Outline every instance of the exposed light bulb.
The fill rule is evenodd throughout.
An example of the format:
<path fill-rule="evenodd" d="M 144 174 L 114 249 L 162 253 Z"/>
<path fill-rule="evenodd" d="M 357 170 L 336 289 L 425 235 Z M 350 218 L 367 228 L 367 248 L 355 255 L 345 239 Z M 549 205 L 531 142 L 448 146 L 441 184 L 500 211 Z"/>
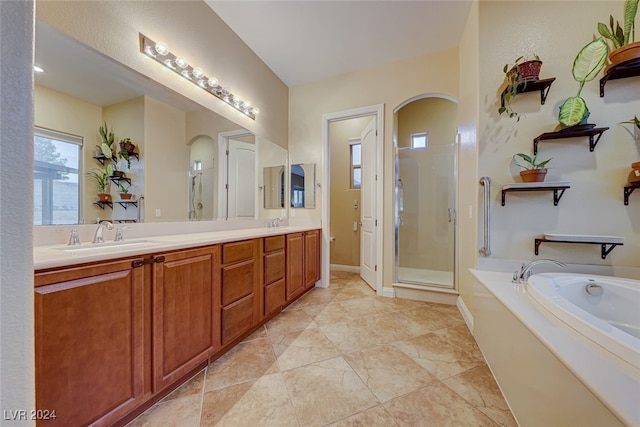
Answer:
<path fill-rule="evenodd" d="M 150 45 L 146 45 L 144 49 L 145 54 L 152 57 L 156 57 L 156 55 L 155 51 Z"/>
<path fill-rule="evenodd" d="M 44 71 L 44 69 L 39 66 L 35 65 L 34 64 L 33 70 L 34 68 L 34 72 L 41 73 L 45 72 Z"/>
<path fill-rule="evenodd" d="M 166 56 L 169 52 L 167 45 L 161 42 L 156 42 L 155 45 L 155 50 L 158 54 L 162 56 Z"/>
<path fill-rule="evenodd" d="M 182 57 L 178 57 L 175 59 L 175 63 L 178 67 L 182 68 L 186 68 L 188 64 L 187 64 L 186 60 Z"/>
<path fill-rule="evenodd" d="M 218 86 L 218 80 L 214 77 L 210 77 L 208 80 L 207 84 L 211 87 L 215 87 L 214 88 Z"/>
<path fill-rule="evenodd" d="M 163 63 L 168 67 L 173 69 L 174 67 L 173 61 L 170 59 L 165 59 Z"/>
<path fill-rule="evenodd" d="M 207 81 L 203 79 L 201 79 L 197 81 L 197 83 L 200 87 L 205 88 L 206 88 L 207 84 Z"/>
<path fill-rule="evenodd" d="M 191 77 L 189 71 L 185 69 L 181 73 L 182 76 L 188 79 L 192 78 Z"/>
<path fill-rule="evenodd" d="M 197 67 L 195 67 L 194 69 L 193 67 L 192 73 L 195 78 L 200 79 L 204 74 L 201 68 Z"/>
<path fill-rule="evenodd" d="M 256 107 L 253 107 L 252 110 L 255 115 L 259 114 L 260 113 L 260 109 Z"/>

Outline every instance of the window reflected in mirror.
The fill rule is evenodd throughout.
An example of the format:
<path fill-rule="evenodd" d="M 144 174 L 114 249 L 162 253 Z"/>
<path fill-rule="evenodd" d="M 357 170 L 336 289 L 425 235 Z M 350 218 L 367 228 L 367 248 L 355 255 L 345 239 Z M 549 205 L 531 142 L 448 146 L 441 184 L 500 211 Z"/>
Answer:
<path fill-rule="evenodd" d="M 310 163 L 308 164 L 297 164 L 291 165 L 290 183 L 291 189 L 291 208 L 315 208 L 315 163 Z"/>
<path fill-rule="evenodd" d="M 265 167 L 263 171 L 264 206 L 265 209 L 281 209 L 285 207 L 285 166 L 283 165 L 277 166 Z"/>

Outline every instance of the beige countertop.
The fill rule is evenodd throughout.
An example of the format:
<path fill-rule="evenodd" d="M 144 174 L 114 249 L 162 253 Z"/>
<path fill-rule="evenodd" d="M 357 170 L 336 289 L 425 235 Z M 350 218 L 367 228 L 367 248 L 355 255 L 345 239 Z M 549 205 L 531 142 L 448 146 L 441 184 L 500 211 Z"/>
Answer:
<path fill-rule="evenodd" d="M 60 267 L 127 257 L 131 257 L 174 250 L 198 247 L 234 241 L 272 236 L 318 229 L 320 227 L 308 226 L 282 226 L 269 228 L 254 228 L 178 234 L 131 238 L 120 242 L 106 241 L 100 244 L 84 243 L 78 246 L 71 246 L 64 244 L 34 246 L 34 270 L 39 270 Z"/>

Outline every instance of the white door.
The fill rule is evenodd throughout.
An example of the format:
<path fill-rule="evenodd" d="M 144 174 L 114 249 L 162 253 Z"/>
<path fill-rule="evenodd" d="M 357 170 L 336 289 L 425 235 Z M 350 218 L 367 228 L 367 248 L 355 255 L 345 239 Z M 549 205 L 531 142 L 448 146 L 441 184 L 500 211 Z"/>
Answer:
<path fill-rule="evenodd" d="M 227 218 L 232 219 L 255 219 L 256 212 L 255 199 L 254 194 L 257 190 L 256 172 L 255 145 L 230 139 L 228 141 L 228 175 Z"/>
<path fill-rule="evenodd" d="M 361 209 L 360 232 L 360 275 L 375 291 L 376 287 L 376 216 L 376 142 L 375 117 L 365 128 L 361 134 L 361 153 L 362 157 L 361 188 Z"/>

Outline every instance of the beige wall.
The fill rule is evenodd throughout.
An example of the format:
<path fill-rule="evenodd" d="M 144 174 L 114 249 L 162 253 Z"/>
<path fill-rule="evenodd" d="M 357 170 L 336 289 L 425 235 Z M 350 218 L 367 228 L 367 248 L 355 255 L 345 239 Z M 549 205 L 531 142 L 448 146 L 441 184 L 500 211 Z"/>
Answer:
<path fill-rule="evenodd" d="M 98 130 L 102 123 L 102 108 L 98 106 L 41 86 L 36 86 L 34 93 L 34 125 L 82 137 L 83 141 L 83 157 L 81 163 L 80 179 L 81 187 L 81 207 L 80 217 L 84 218 L 86 222 L 94 221 L 98 215 L 104 219 L 111 219 L 111 212 L 105 212 L 93 204 L 96 200 L 97 189 L 93 180 L 84 179 L 84 173 L 101 166 L 93 157 L 95 153 L 95 147 L 100 141 Z"/>
<path fill-rule="evenodd" d="M 36 7 L 36 17 L 104 54 L 233 121 L 255 133 L 266 137 L 280 145 L 287 147 L 288 125 L 287 119 L 288 103 L 288 89 L 280 80 L 203 1 L 124 1 L 120 2 L 70 1 L 38 1 Z M 223 85 L 232 88 L 233 92 L 260 108 L 261 112 L 254 122 L 225 103 L 173 73 L 167 73 L 165 69 L 139 52 L 139 32 L 155 40 L 164 41 L 172 51 L 177 52 L 217 77 Z"/>
<path fill-rule="evenodd" d="M 398 112 L 398 147 L 411 147 L 411 135 L 415 133 L 428 132 L 429 136 L 428 146 L 451 144 L 455 142 L 457 118 L 457 104 L 450 100 L 443 98 L 437 98 L 432 97 L 416 100 L 402 107 Z"/>
<path fill-rule="evenodd" d="M 329 133 L 331 158 L 330 163 L 331 169 L 330 173 L 331 185 L 330 204 L 331 208 L 330 217 L 330 236 L 336 239 L 330 245 L 330 264 L 350 266 L 360 266 L 360 232 L 353 230 L 353 224 L 360 221 L 360 189 L 350 188 L 350 138 L 359 138 L 366 125 L 371 121 L 373 117 L 364 117 L 331 123 Z M 354 209 L 354 202 L 358 201 L 358 209 Z"/>
<path fill-rule="evenodd" d="M 351 73 L 323 81 L 290 88 L 289 117 L 290 128 L 289 139 L 289 148 L 291 163 L 302 163 L 313 162 L 317 163 L 317 179 L 322 183 L 322 114 L 338 112 L 360 107 L 381 104 L 385 105 L 384 123 L 383 200 L 378 202 L 383 203 L 384 216 L 383 221 L 383 286 L 390 286 L 393 280 L 394 244 L 393 194 L 394 190 L 392 133 L 393 129 L 393 109 L 414 96 L 427 93 L 437 93 L 457 97 L 459 88 L 458 79 L 458 49 L 456 48 L 389 64 L 364 71 Z M 311 220 L 320 223 L 322 206 L 321 189 L 317 192 L 316 209 L 297 210 L 296 218 L 300 220 Z"/>
<path fill-rule="evenodd" d="M 623 190 L 632 162 L 640 160 L 640 148 L 620 122 L 631 118 L 640 111 L 640 87 L 636 78 L 608 82 L 604 98 L 599 97 L 599 78 L 585 85 L 582 94 L 591 112 L 589 122 L 610 129 L 604 133 L 594 152 L 589 152 L 587 138 L 576 138 L 539 143 L 540 159 L 553 158 L 546 181 L 570 181 L 571 185 L 556 207 L 552 203 L 552 193 L 507 194 L 506 206 L 500 206 L 500 189 L 505 183 L 520 182 L 517 168 L 512 165 L 512 156 L 519 152 L 531 153 L 533 139 L 542 133 L 553 131 L 557 124 L 558 108 L 565 99 L 578 93 L 578 84 L 571 75 L 573 61 L 580 49 L 592 39 L 599 21 L 607 21 L 610 14 L 620 19 L 624 11 L 623 1 L 554 2 L 543 7 L 536 1 L 503 2 L 481 1 L 479 10 L 480 68 L 479 175 L 489 175 L 492 179 L 492 257 L 527 260 L 550 258 L 573 263 L 640 267 L 640 197 L 631 196 L 629 206 L 623 205 Z M 521 94 L 511 105 L 524 116 L 520 121 L 498 116 L 499 93 L 504 87 L 502 65 L 522 55 L 537 53 L 543 61 L 541 78 L 557 77 L 543 106 L 537 93 Z M 605 261 L 600 258 L 600 246 L 589 245 L 542 244 L 538 258 L 533 253 L 534 237 L 543 233 L 612 235 L 624 237 L 624 246 L 615 248 Z"/>

